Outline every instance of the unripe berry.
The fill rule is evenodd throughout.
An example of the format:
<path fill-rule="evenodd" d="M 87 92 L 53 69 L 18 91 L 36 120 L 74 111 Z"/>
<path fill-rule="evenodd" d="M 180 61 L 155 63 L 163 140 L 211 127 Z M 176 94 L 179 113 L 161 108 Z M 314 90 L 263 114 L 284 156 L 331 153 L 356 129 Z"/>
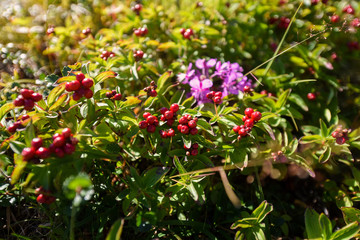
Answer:
<path fill-rule="evenodd" d="M 25 161 L 29 161 L 30 160 L 35 156 L 36 152 L 37 151 L 33 148 L 27 148 L 29 147 L 25 148 L 22 151 L 23 160 Z"/>
<path fill-rule="evenodd" d="M 42 147 L 43 141 L 41 138 L 34 138 L 33 140 L 32 138 L 31 145 L 34 149 L 38 149 L 38 148 Z"/>

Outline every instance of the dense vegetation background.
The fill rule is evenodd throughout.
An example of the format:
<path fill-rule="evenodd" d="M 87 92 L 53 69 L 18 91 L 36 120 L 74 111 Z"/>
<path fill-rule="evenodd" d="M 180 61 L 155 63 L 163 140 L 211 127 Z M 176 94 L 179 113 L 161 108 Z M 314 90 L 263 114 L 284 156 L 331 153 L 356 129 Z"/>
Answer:
<path fill-rule="evenodd" d="M 185 0 L 170 1 L 72 0 L 59 1 L 21 0 L 2 0 L 0 4 L 0 216 L 1 222 L 0 237 L 7 239 L 283 239 L 356 239 L 360 230 L 360 173 L 358 169 L 360 153 L 360 47 L 359 43 L 360 5 L 357 1 L 341 0 L 288 1 L 284 0 L 193 1 Z"/>

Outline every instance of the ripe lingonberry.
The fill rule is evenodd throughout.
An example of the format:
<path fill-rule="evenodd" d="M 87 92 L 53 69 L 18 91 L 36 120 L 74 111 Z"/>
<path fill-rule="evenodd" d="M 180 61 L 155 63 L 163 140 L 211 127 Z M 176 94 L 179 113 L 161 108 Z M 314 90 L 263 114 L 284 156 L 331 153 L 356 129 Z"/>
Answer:
<path fill-rule="evenodd" d="M 181 118 L 180 116 L 179 123 L 182 124 L 187 124 L 188 123 L 188 119 L 184 116 L 182 116 Z"/>
<path fill-rule="evenodd" d="M 90 88 L 92 87 L 94 83 L 92 79 L 88 78 L 86 78 L 81 81 L 81 85 L 85 87 L 86 88 Z"/>
<path fill-rule="evenodd" d="M 22 151 L 22 156 L 24 161 L 28 161 L 32 159 L 35 155 L 36 154 L 36 150 L 33 148 L 27 148 L 29 147 L 25 148 Z"/>
<path fill-rule="evenodd" d="M 166 131 L 160 130 L 159 132 L 161 137 L 163 138 L 167 138 L 168 136 Z"/>
<path fill-rule="evenodd" d="M 191 136 L 192 135 L 196 135 L 198 133 L 198 129 L 196 128 L 191 128 L 190 131 Z"/>
<path fill-rule="evenodd" d="M 93 91 L 90 89 L 85 89 L 84 93 L 84 97 L 88 99 L 90 99 L 93 95 Z"/>
<path fill-rule="evenodd" d="M 38 101 L 42 100 L 42 95 L 38 93 L 34 93 L 31 95 L 31 99 L 35 102 L 39 102 Z"/>
<path fill-rule="evenodd" d="M 156 118 L 154 117 L 156 116 L 151 115 L 146 118 L 146 122 L 149 124 L 153 124 L 154 123 Z"/>
<path fill-rule="evenodd" d="M 213 99 L 214 95 L 214 93 L 216 92 L 212 91 L 208 93 L 207 92 L 206 97 L 209 99 Z"/>
<path fill-rule="evenodd" d="M 116 100 L 121 100 L 122 96 L 122 94 L 118 93 L 114 95 L 113 99 Z"/>
<path fill-rule="evenodd" d="M 7 129 L 10 133 L 12 133 L 16 132 L 17 128 L 17 124 L 16 126 L 13 122 L 12 125 L 11 123 Z"/>
<path fill-rule="evenodd" d="M 147 130 L 149 133 L 154 133 L 156 130 L 156 126 L 154 125 L 148 125 Z"/>
<path fill-rule="evenodd" d="M 20 93 L 23 97 L 23 98 L 28 99 L 32 97 L 32 94 L 35 92 L 32 90 L 26 89 L 22 89 L 21 88 Z"/>
<path fill-rule="evenodd" d="M 148 124 L 147 122 L 143 120 L 144 121 L 140 121 L 139 124 L 139 128 L 143 129 L 147 128 Z"/>
<path fill-rule="evenodd" d="M 76 74 L 76 80 L 80 82 L 84 79 L 85 79 L 85 75 L 81 72 L 80 72 Z"/>
<path fill-rule="evenodd" d="M 173 111 L 166 111 L 164 114 L 165 118 L 168 119 L 172 119 L 174 115 Z"/>
<path fill-rule="evenodd" d="M 251 108 L 246 108 L 244 112 L 247 117 L 251 118 L 251 114 L 255 111 Z"/>
<path fill-rule="evenodd" d="M 75 147 L 71 144 L 70 143 L 66 143 L 63 149 L 66 154 L 71 154 L 75 151 Z"/>
<path fill-rule="evenodd" d="M 340 145 L 344 144 L 346 142 L 346 138 L 344 137 L 340 137 L 336 138 L 336 143 Z"/>
<path fill-rule="evenodd" d="M 188 123 L 188 126 L 191 128 L 195 128 L 197 125 L 196 121 L 192 120 L 191 119 Z"/>
<path fill-rule="evenodd" d="M 236 133 L 238 133 L 240 129 L 240 126 L 237 125 L 233 127 L 233 131 Z"/>
<path fill-rule="evenodd" d="M 251 119 L 252 117 L 253 121 L 257 122 L 258 121 L 261 119 L 262 115 L 259 111 L 256 111 L 251 114 Z"/>
<path fill-rule="evenodd" d="M 179 105 L 176 103 L 175 103 L 171 105 L 170 110 L 175 113 L 176 112 L 179 110 Z"/>
<path fill-rule="evenodd" d="M 171 128 L 170 128 L 167 133 L 168 136 L 171 137 L 175 136 L 175 131 Z"/>
<path fill-rule="evenodd" d="M 43 143 L 43 140 L 40 138 L 34 138 L 33 140 L 32 138 L 31 145 L 34 149 L 38 149 L 38 148 L 42 147 Z"/>
<path fill-rule="evenodd" d="M 62 147 L 65 143 L 65 138 L 62 136 L 58 136 L 60 137 L 56 137 L 53 141 L 54 146 L 57 147 Z"/>
<path fill-rule="evenodd" d="M 180 130 L 182 134 L 188 134 L 189 132 L 189 127 L 185 125 L 182 125 L 181 130 Z"/>
<path fill-rule="evenodd" d="M 136 50 L 138 51 L 134 51 L 133 58 L 134 56 L 135 61 L 138 61 L 142 59 L 144 54 L 144 52 L 140 50 Z"/>
<path fill-rule="evenodd" d="M 252 128 L 254 126 L 254 122 L 253 119 L 247 119 L 244 123 L 245 126 L 249 128 Z"/>
<path fill-rule="evenodd" d="M 221 102 L 221 97 L 214 97 L 214 99 L 213 99 L 215 104 L 220 104 Z"/>
<path fill-rule="evenodd" d="M 72 133 L 70 128 L 64 128 L 62 131 L 62 136 L 65 138 L 69 138 L 71 136 L 71 132 Z"/>
<path fill-rule="evenodd" d="M 55 153 L 57 157 L 61 158 L 65 156 L 65 153 L 62 148 L 58 147 L 57 147 L 54 152 Z"/>
<path fill-rule="evenodd" d="M 344 14 L 345 13 L 352 14 L 352 16 L 355 12 L 354 8 L 349 4 L 350 5 L 346 5 L 343 9 Z"/>
<path fill-rule="evenodd" d="M 25 99 L 24 102 L 24 109 L 28 111 L 32 110 L 35 104 L 33 100 L 31 99 Z"/>
<path fill-rule="evenodd" d="M 197 149 L 193 149 L 192 151 L 191 149 L 191 154 L 192 156 L 196 156 L 198 154 L 198 150 Z"/>
<path fill-rule="evenodd" d="M 14 106 L 18 106 L 16 107 L 20 106 L 23 106 L 24 104 L 24 99 L 20 94 L 20 96 L 16 98 L 13 102 Z"/>
<path fill-rule="evenodd" d="M 316 99 L 316 94 L 314 93 L 308 93 L 307 96 L 308 100 L 313 101 Z"/>
<path fill-rule="evenodd" d="M 243 128 L 241 128 L 238 133 L 240 136 L 244 137 L 248 134 L 246 130 Z"/>
<path fill-rule="evenodd" d="M 156 97 L 157 95 L 156 89 L 155 91 L 154 89 L 152 90 L 147 94 L 152 97 Z"/>
<path fill-rule="evenodd" d="M 36 150 L 36 154 L 39 158 L 44 159 L 48 158 L 50 156 L 50 152 L 49 149 L 48 149 L 44 147 L 41 147 Z"/>
<path fill-rule="evenodd" d="M 338 15 L 335 15 L 331 16 L 331 22 L 333 23 L 335 23 L 339 22 L 340 18 Z"/>

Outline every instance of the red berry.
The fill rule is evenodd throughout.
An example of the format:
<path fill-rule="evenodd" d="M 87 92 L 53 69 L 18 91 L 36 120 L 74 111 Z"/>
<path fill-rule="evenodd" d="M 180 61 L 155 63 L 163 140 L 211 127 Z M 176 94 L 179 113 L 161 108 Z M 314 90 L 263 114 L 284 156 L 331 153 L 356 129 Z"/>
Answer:
<path fill-rule="evenodd" d="M 313 101 L 317 98 L 316 97 L 315 93 L 308 93 L 307 96 L 308 100 Z"/>
<path fill-rule="evenodd" d="M 244 92 L 250 92 L 250 87 L 248 86 L 244 86 L 243 91 Z"/>
<path fill-rule="evenodd" d="M 146 118 L 146 122 L 149 124 L 153 124 L 154 123 L 156 119 L 155 116 L 151 115 Z"/>
<path fill-rule="evenodd" d="M 142 4 L 137 4 L 133 7 L 134 11 L 139 12 L 140 12 L 142 8 Z"/>
<path fill-rule="evenodd" d="M 191 136 L 192 135 L 196 135 L 198 133 L 198 129 L 196 128 L 191 128 L 190 131 Z"/>
<path fill-rule="evenodd" d="M 192 151 L 191 149 L 191 154 L 192 156 L 196 156 L 198 154 L 198 150 L 197 149 L 193 149 Z"/>
<path fill-rule="evenodd" d="M 80 81 L 75 80 L 70 82 L 71 90 L 71 91 L 75 91 L 79 89 L 81 86 L 81 85 Z"/>
<path fill-rule="evenodd" d="M 21 88 L 20 93 L 25 99 L 27 99 L 31 98 L 33 93 L 34 93 L 34 91 L 27 89 L 22 89 Z"/>
<path fill-rule="evenodd" d="M 176 112 L 179 110 L 179 105 L 176 103 L 175 103 L 171 105 L 170 110 L 175 113 Z"/>
<path fill-rule="evenodd" d="M 145 36 L 148 32 L 148 29 L 144 27 L 140 29 L 141 36 Z"/>
<path fill-rule="evenodd" d="M 159 124 L 159 122 L 157 118 L 155 116 L 155 120 L 153 124 L 153 125 L 158 126 Z"/>
<path fill-rule="evenodd" d="M 245 126 L 249 128 L 252 128 L 254 126 L 254 122 L 253 119 L 247 119 L 244 123 Z"/>
<path fill-rule="evenodd" d="M 183 35 L 184 38 L 186 39 L 190 39 L 191 37 L 191 36 L 190 32 L 186 31 L 185 32 Z"/>
<path fill-rule="evenodd" d="M 10 124 L 8 128 L 6 129 L 11 133 L 17 132 L 16 131 L 18 127 L 16 126 L 18 125 L 12 124 Z"/>
<path fill-rule="evenodd" d="M 25 105 L 24 104 L 24 99 L 22 95 L 18 96 L 13 102 L 14 106 L 18 106 L 17 107 Z"/>
<path fill-rule="evenodd" d="M 139 128 L 141 129 L 143 129 L 147 128 L 148 124 L 146 121 L 143 121 L 139 122 Z"/>
<path fill-rule="evenodd" d="M 187 32 L 191 35 L 193 35 L 193 30 L 191 28 L 187 28 L 189 29 L 186 29 L 186 33 Z"/>
<path fill-rule="evenodd" d="M 241 128 L 238 133 L 239 135 L 243 137 L 247 135 L 248 134 L 246 130 L 243 128 Z"/>
<path fill-rule="evenodd" d="M 262 114 L 258 111 L 256 111 L 252 113 L 251 117 L 255 122 L 260 120 L 262 116 Z"/>
<path fill-rule="evenodd" d="M 214 92 L 213 91 L 208 93 L 207 92 L 206 96 L 208 99 L 212 99 L 214 96 Z"/>
<path fill-rule="evenodd" d="M 167 138 L 168 136 L 166 131 L 160 130 L 159 132 L 161 137 L 163 138 Z"/>
<path fill-rule="evenodd" d="M 350 5 L 348 5 L 344 7 L 343 10 L 344 13 L 352 14 L 356 13 L 355 12 L 354 8 Z"/>
<path fill-rule="evenodd" d="M 32 110 L 35 104 L 33 100 L 31 99 L 25 99 L 24 102 L 24 109 L 28 111 Z"/>
<path fill-rule="evenodd" d="M 340 137 L 336 138 L 336 143 L 340 145 L 344 144 L 346 142 L 346 138 L 344 137 Z"/>
<path fill-rule="evenodd" d="M 82 94 L 80 94 L 80 93 L 76 91 L 77 92 L 74 92 L 72 96 L 74 101 L 78 101 L 82 98 Z"/>
<path fill-rule="evenodd" d="M 66 154 L 70 155 L 71 154 L 75 151 L 75 146 L 69 143 L 66 143 L 63 149 L 65 153 Z"/>
<path fill-rule="evenodd" d="M 76 76 L 76 80 L 80 82 L 84 79 L 85 79 L 85 75 L 82 73 L 77 73 Z"/>
<path fill-rule="evenodd" d="M 74 145 L 74 146 L 78 144 L 79 140 L 77 138 L 73 137 L 71 137 L 70 140 L 71 144 Z"/>
<path fill-rule="evenodd" d="M 214 99 L 213 99 L 215 104 L 220 104 L 221 102 L 221 97 L 214 97 Z"/>
<path fill-rule="evenodd" d="M 191 119 L 188 123 L 188 126 L 191 128 L 195 128 L 197 125 L 196 121 L 192 120 Z"/>
<path fill-rule="evenodd" d="M 45 203 L 46 203 L 47 200 L 45 195 L 43 194 L 39 194 L 36 199 L 38 203 L 42 203 L 40 204 Z"/>
<path fill-rule="evenodd" d="M 171 128 L 170 128 L 167 133 L 168 136 L 171 137 L 175 136 L 175 131 Z"/>
<path fill-rule="evenodd" d="M 183 35 L 185 33 L 186 29 L 185 28 L 181 28 L 180 31 L 181 34 Z"/>
<path fill-rule="evenodd" d="M 26 147 L 28 148 L 24 148 L 22 151 L 23 160 L 25 161 L 29 161 L 30 160 L 35 156 L 36 150 L 34 148 L 30 148 Z"/>
<path fill-rule="evenodd" d="M 108 92 L 106 92 L 106 96 L 107 98 L 111 98 L 115 95 L 110 91 Z"/>
<path fill-rule="evenodd" d="M 156 97 L 157 95 L 156 89 L 155 91 L 154 89 L 152 90 L 147 94 L 152 97 Z"/>
<path fill-rule="evenodd" d="M 182 116 L 181 118 L 180 116 L 179 123 L 182 124 L 187 124 L 188 123 L 188 119 L 184 116 Z"/>
<path fill-rule="evenodd" d="M 90 89 L 85 89 L 84 96 L 85 98 L 90 99 L 93 95 L 93 91 Z"/>
<path fill-rule="evenodd" d="M 67 82 L 65 85 L 65 90 L 69 92 L 74 91 L 72 89 L 71 82 Z"/>
<path fill-rule="evenodd" d="M 33 93 L 31 98 L 33 98 L 31 99 L 35 102 L 39 102 L 38 101 L 42 100 L 42 95 L 38 93 Z"/>
<path fill-rule="evenodd" d="M 189 127 L 185 125 L 182 125 L 181 130 L 180 130 L 182 134 L 188 134 L 189 132 Z"/>
<path fill-rule="evenodd" d="M 119 94 L 115 94 L 113 98 L 115 100 L 121 100 L 122 96 L 122 94 L 118 93 Z"/>
<path fill-rule="evenodd" d="M 140 29 L 136 29 L 135 28 L 134 33 L 136 36 L 141 36 L 141 32 Z"/>
<path fill-rule="evenodd" d="M 195 143 L 191 146 L 193 147 L 191 148 L 198 149 L 199 146 L 198 143 Z"/>
<path fill-rule="evenodd" d="M 156 126 L 154 125 L 150 125 L 147 127 L 147 131 L 150 133 L 154 133 L 156 130 Z"/>
<path fill-rule="evenodd" d="M 181 124 L 180 123 L 177 127 L 178 131 L 182 132 L 181 131 L 181 129 L 183 125 Z"/>
<path fill-rule="evenodd" d="M 62 131 L 62 136 L 65 138 L 69 138 L 70 137 L 72 132 L 70 128 L 64 128 Z"/>
<path fill-rule="evenodd" d="M 36 154 L 39 158 L 44 159 L 48 158 L 50 155 L 50 150 L 46 148 L 42 147 L 41 147 L 37 149 Z"/>
<path fill-rule="evenodd" d="M 81 81 L 81 85 L 88 89 L 92 87 L 94 83 L 92 79 L 88 78 L 86 78 Z"/>
<path fill-rule="evenodd" d="M 57 157 L 61 158 L 64 157 L 65 154 L 62 148 L 58 147 L 57 147 L 54 152 L 55 153 Z"/>
<path fill-rule="evenodd" d="M 214 96 L 215 97 L 220 97 L 221 99 L 222 95 L 222 92 L 216 92 Z"/>
<path fill-rule="evenodd" d="M 62 147 L 65 143 L 65 138 L 62 136 L 58 136 L 60 137 L 56 137 L 53 141 L 53 145 L 58 148 L 58 147 Z"/>
<path fill-rule="evenodd" d="M 42 147 L 43 143 L 43 140 L 40 138 L 34 138 L 33 140 L 32 138 L 31 145 L 34 149 L 40 149 L 38 148 Z"/>
<path fill-rule="evenodd" d="M 333 23 L 335 23 L 339 22 L 340 18 L 338 15 L 335 15 L 331 16 L 331 22 Z"/>
<path fill-rule="evenodd" d="M 237 125 L 233 127 L 233 131 L 236 133 L 238 133 L 240 129 L 240 126 Z"/>
<path fill-rule="evenodd" d="M 146 119 L 150 116 L 152 115 L 150 114 L 152 113 L 147 112 L 143 113 L 143 118 Z"/>
<path fill-rule="evenodd" d="M 246 115 L 242 117 L 242 121 L 244 122 L 248 119 L 250 118 L 248 117 Z"/>
<path fill-rule="evenodd" d="M 262 95 L 267 95 L 269 93 L 265 90 L 263 90 L 259 93 Z"/>
<path fill-rule="evenodd" d="M 173 112 L 171 111 L 166 111 L 164 114 L 165 118 L 168 119 L 172 119 L 173 117 Z"/>
<path fill-rule="evenodd" d="M 167 124 L 168 126 L 172 126 L 175 121 L 174 119 L 169 119 L 168 121 L 167 119 Z"/>
<path fill-rule="evenodd" d="M 244 112 L 247 117 L 251 118 L 251 114 L 255 111 L 251 108 L 246 108 Z"/>
<path fill-rule="evenodd" d="M 165 114 L 166 111 L 168 111 L 168 109 L 164 107 L 160 109 L 160 113 L 163 114 Z"/>

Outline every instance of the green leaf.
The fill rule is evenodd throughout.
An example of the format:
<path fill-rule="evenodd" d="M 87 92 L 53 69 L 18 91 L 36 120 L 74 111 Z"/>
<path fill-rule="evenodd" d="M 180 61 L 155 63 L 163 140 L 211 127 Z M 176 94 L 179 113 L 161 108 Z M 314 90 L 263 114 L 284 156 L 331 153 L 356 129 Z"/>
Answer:
<path fill-rule="evenodd" d="M 163 107 L 170 108 L 170 104 L 169 101 L 161 94 L 159 94 L 157 95 L 160 102 Z"/>
<path fill-rule="evenodd" d="M 345 223 L 348 224 L 355 222 L 358 222 L 356 223 L 360 224 L 360 210 L 352 207 L 342 207 L 341 210 L 343 214 Z"/>
<path fill-rule="evenodd" d="M 282 93 L 279 97 L 275 105 L 276 109 L 278 109 L 282 108 L 285 104 L 290 94 L 291 90 L 292 89 L 288 89 Z"/>
<path fill-rule="evenodd" d="M 315 210 L 308 208 L 307 208 L 305 212 L 305 224 L 307 236 L 308 239 L 322 239 L 322 231 L 319 220 L 319 215 Z"/>
<path fill-rule="evenodd" d="M 50 108 L 56 101 L 57 97 L 61 95 L 65 90 L 65 83 L 61 83 L 61 84 L 54 88 L 50 93 L 47 99 L 47 104 Z"/>
<path fill-rule="evenodd" d="M 321 142 L 323 138 L 319 135 L 308 135 L 306 136 L 302 136 L 304 137 L 300 138 L 300 142 L 301 144 L 305 144 L 315 142 Z"/>
<path fill-rule="evenodd" d="M 136 97 L 132 96 L 128 96 L 127 98 L 126 96 L 126 101 L 120 102 L 119 106 L 123 108 L 129 107 L 133 107 L 139 104 L 140 102 L 141 104 L 141 100 Z"/>
<path fill-rule="evenodd" d="M 296 138 L 294 138 L 287 147 L 290 152 L 289 151 L 288 155 L 292 155 L 297 150 L 299 142 Z"/>
<path fill-rule="evenodd" d="M 120 240 L 121 238 L 122 233 L 124 224 L 124 219 L 119 219 L 112 225 L 108 234 L 106 238 L 106 240 Z"/>
<path fill-rule="evenodd" d="M 160 76 L 160 77 L 157 82 L 158 92 L 159 94 L 165 91 L 166 85 L 167 85 L 167 81 L 168 81 L 172 73 L 172 71 L 168 71 L 166 72 Z"/>
<path fill-rule="evenodd" d="M 322 230 L 323 238 L 321 239 L 329 239 L 332 233 L 332 225 L 330 220 L 329 219 L 325 214 L 321 213 L 320 216 L 319 220 L 320 226 Z"/>
<path fill-rule="evenodd" d="M 240 167 L 242 167 L 247 158 L 247 151 L 246 153 L 245 149 L 234 148 L 233 151 L 229 151 L 229 153 L 230 161 L 234 164 Z"/>
<path fill-rule="evenodd" d="M 25 142 L 28 147 L 32 146 L 31 145 L 31 143 L 32 139 L 36 137 L 34 125 L 33 124 L 31 120 L 30 122 L 27 126 L 25 132 Z"/>
<path fill-rule="evenodd" d="M 65 196 L 69 199 L 74 199 L 78 191 L 84 189 L 89 189 L 93 187 L 90 177 L 85 173 L 82 172 L 77 175 L 68 177 L 63 183 L 63 189 Z"/>
<path fill-rule="evenodd" d="M 49 109 L 49 111 L 57 111 L 58 109 L 67 98 L 68 94 L 69 93 L 64 93 L 66 94 L 61 95 L 57 100 Z"/>
<path fill-rule="evenodd" d="M 273 131 L 271 127 L 271 126 L 264 122 L 260 122 L 255 125 L 259 127 L 263 130 L 266 131 L 273 140 L 275 140 L 275 136 Z"/>
<path fill-rule="evenodd" d="M 326 125 L 322 119 L 320 119 L 320 128 L 321 126 L 320 130 L 321 128 L 320 133 L 320 135 L 325 138 L 326 137 L 327 137 L 329 133 L 328 134 L 328 129 Z"/>
<path fill-rule="evenodd" d="M 330 239 L 333 240 L 346 240 L 350 239 L 356 235 L 360 230 L 360 227 L 357 222 L 352 222 L 354 223 L 349 224 L 337 231 L 332 234 Z"/>
<path fill-rule="evenodd" d="M 326 147 L 325 151 L 320 155 L 319 159 L 319 163 L 324 163 L 328 161 L 331 155 L 331 147 Z"/>
<path fill-rule="evenodd" d="M 76 76 L 65 76 L 67 77 L 62 77 L 58 79 L 57 79 L 56 83 L 60 83 L 73 81 L 76 80 Z"/>
<path fill-rule="evenodd" d="M 15 107 L 13 103 L 11 102 L 12 103 L 7 103 L 2 106 L 1 105 L 0 112 L 0 122 L 4 116 L 9 112 L 14 109 L 15 109 Z"/>
<path fill-rule="evenodd" d="M 149 170 L 146 172 L 145 173 L 142 180 L 145 184 L 146 188 L 152 187 L 153 186 L 166 175 L 170 168 L 162 167 L 156 167 L 158 168 L 153 168 Z"/>
<path fill-rule="evenodd" d="M 273 209 L 273 208 L 272 204 L 267 203 L 267 201 L 263 201 L 253 212 L 251 215 L 252 217 L 256 217 L 257 219 L 257 223 L 261 223 L 264 219 Z"/>
<path fill-rule="evenodd" d="M 115 72 L 111 71 L 105 71 L 107 72 L 103 72 L 97 75 L 94 79 L 95 83 L 100 83 L 106 80 L 106 79 L 115 78 L 117 74 Z"/>
<path fill-rule="evenodd" d="M 175 155 L 173 159 L 174 163 L 174 164 L 178 170 L 180 174 L 183 174 L 187 172 L 186 170 L 183 166 L 179 160 L 180 159 L 176 156 Z M 183 179 L 189 179 L 189 176 L 188 175 L 184 175 L 180 177 Z"/>
<path fill-rule="evenodd" d="M 16 164 L 14 169 L 11 175 L 11 184 L 15 184 L 19 179 L 21 175 L 25 169 L 27 162 L 23 161 L 22 159 L 22 155 L 20 154 L 15 154 L 15 162 Z"/>

